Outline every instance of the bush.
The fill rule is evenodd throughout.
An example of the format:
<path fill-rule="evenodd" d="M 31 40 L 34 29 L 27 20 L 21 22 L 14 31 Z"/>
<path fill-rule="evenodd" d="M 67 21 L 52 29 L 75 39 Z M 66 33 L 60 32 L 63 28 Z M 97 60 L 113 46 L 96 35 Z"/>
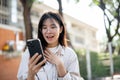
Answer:
<path fill-rule="evenodd" d="M 99 77 L 103 77 L 109 75 L 109 69 L 108 71 L 109 67 L 105 66 L 102 62 L 102 60 L 100 60 L 98 53 L 94 52 L 90 52 L 91 66 L 92 73 L 92 77 L 93 79 Z M 82 78 L 83 76 L 85 80 L 87 80 L 87 75 L 86 62 L 86 55 L 84 50 L 80 51 L 82 50 L 76 50 L 76 54 L 77 53 L 80 66 L 80 71 Z"/>
<path fill-rule="evenodd" d="M 108 75 L 108 71 L 106 66 L 103 65 L 102 60 L 100 60 L 98 53 L 94 52 L 89 53 L 91 54 L 91 61 L 92 75 L 93 78 L 99 77 L 103 77 L 107 75 Z"/>
<path fill-rule="evenodd" d="M 82 77 L 86 80 L 87 78 L 86 74 L 87 76 L 86 66 L 86 60 L 85 51 L 83 50 L 76 50 L 77 55 L 78 57 L 79 63 L 80 67 L 79 65 L 80 69 L 80 73 Z"/>
<path fill-rule="evenodd" d="M 117 56 L 114 56 L 113 61 L 114 59 L 114 73 L 120 73 L 120 55 L 115 55 Z"/>

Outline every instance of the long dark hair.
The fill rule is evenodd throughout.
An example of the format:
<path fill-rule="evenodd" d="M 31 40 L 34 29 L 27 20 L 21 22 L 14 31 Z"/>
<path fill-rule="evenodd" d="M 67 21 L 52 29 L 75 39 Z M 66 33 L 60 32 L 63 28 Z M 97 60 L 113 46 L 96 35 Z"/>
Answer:
<path fill-rule="evenodd" d="M 43 36 L 42 31 L 43 23 L 49 18 L 51 18 L 57 21 L 61 29 L 61 27 L 63 27 L 62 32 L 61 32 L 58 40 L 60 45 L 64 46 L 65 48 L 67 46 L 66 37 L 66 32 L 65 28 L 62 17 L 61 18 L 60 14 L 52 12 L 47 12 L 43 14 L 39 22 L 38 29 L 38 38 L 41 40 L 43 48 L 44 50 L 48 45 L 48 44 L 45 40 Z"/>

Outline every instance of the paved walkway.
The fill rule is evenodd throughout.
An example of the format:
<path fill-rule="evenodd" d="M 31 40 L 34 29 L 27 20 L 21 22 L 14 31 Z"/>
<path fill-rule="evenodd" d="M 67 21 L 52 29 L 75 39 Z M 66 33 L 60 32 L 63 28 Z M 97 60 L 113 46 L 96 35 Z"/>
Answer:
<path fill-rule="evenodd" d="M 9 58 L 2 55 L 0 55 L 0 80 L 17 80 L 17 77 L 16 77 L 19 65 L 20 59 L 20 55 L 19 57 L 17 56 L 18 57 Z"/>

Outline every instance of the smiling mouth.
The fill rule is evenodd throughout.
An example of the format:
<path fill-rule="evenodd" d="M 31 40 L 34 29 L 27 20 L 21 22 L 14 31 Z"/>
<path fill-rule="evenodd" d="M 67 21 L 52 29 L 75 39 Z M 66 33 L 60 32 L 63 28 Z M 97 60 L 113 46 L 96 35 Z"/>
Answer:
<path fill-rule="evenodd" d="M 54 38 L 54 36 L 46 36 L 47 39 L 50 40 Z"/>

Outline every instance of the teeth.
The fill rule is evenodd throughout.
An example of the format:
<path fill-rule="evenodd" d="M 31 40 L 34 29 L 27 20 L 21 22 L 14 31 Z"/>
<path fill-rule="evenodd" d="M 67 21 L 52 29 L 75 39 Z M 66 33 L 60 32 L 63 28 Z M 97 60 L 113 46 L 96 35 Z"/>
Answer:
<path fill-rule="evenodd" d="M 47 38 L 52 38 L 54 36 L 47 36 Z"/>

